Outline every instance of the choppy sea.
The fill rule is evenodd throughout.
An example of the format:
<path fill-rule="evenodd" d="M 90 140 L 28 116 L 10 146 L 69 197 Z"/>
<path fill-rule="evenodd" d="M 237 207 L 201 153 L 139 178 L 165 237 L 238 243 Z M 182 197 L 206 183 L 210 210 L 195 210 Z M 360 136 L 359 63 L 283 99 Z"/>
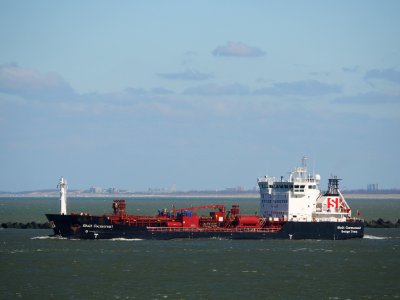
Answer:
<path fill-rule="evenodd" d="M 14 229 L 0 229 L 0 299 L 245 299 L 400 299 L 400 229 L 378 229 L 366 228 L 364 239 L 337 241 L 268 240 L 264 241 L 192 240 L 153 241 L 141 240 L 102 240 L 86 241 L 51 238 L 52 230 Z M 252 214 L 258 209 L 258 199 L 177 198 L 127 199 L 128 212 L 138 214 L 155 214 L 158 209 L 216 203 L 240 205 L 243 213 Z M 0 198 L 0 222 L 16 221 L 21 222 L 46 222 L 44 214 L 48 212 L 58 212 L 59 204 L 58 199 L 20 198 Z M 348 199 L 353 211 L 359 210 L 364 218 L 396 221 L 400 216 L 400 199 Z M 79 212 L 106 213 L 111 211 L 111 199 L 101 199 L 69 198 L 69 211 Z"/>

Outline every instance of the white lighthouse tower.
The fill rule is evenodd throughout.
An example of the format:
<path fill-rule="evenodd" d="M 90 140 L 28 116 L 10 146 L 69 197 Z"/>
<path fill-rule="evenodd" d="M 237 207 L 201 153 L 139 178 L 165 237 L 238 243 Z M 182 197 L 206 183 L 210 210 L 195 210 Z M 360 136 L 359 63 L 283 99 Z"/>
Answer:
<path fill-rule="evenodd" d="M 67 181 L 62 177 L 61 177 L 57 187 L 60 191 L 60 214 L 62 215 L 66 215 L 67 213 Z"/>

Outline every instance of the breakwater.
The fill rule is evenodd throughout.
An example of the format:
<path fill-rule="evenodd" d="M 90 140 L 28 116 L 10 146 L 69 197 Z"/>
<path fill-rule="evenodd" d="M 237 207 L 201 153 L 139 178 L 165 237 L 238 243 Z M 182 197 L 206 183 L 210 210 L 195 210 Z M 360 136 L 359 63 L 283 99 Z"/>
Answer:
<path fill-rule="evenodd" d="M 51 229 L 51 224 L 48 222 L 41 223 L 32 221 L 33 222 L 26 222 L 28 223 L 20 222 L 11 222 L 1 223 L 1 228 L 30 229 Z M 380 219 L 370 221 L 366 220 L 364 222 L 365 227 L 370 228 L 400 228 L 400 219 L 397 220 L 397 222 L 393 222 L 389 220 L 383 220 L 382 218 L 378 218 Z"/>
<path fill-rule="evenodd" d="M 398 219 L 395 223 L 388 220 L 386 221 L 381 218 L 377 219 L 379 220 L 374 220 L 368 221 L 366 220 L 364 221 L 365 227 L 374 228 L 400 228 L 400 219 Z"/>
<path fill-rule="evenodd" d="M 1 223 L 1 228 L 6 228 L 25 229 L 51 229 L 51 226 L 49 222 L 39 223 L 41 222 L 36 222 L 32 221 L 34 222 L 26 222 L 28 223 L 20 222 L 13 222 Z"/>

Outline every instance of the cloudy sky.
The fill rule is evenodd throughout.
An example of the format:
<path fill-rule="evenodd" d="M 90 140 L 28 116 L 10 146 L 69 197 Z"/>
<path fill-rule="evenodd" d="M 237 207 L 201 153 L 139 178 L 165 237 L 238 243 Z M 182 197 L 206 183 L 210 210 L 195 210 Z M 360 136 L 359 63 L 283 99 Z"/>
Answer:
<path fill-rule="evenodd" d="M 112 187 L 144 192 L 149 187 L 168 187 L 175 183 L 178 190 L 219 189 L 240 185 L 249 188 L 255 187 L 257 176 L 284 176 L 299 163 L 303 155 L 309 155 L 309 170 L 321 173 L 324 188 L 331 173 L 343 178 L 342 187 L 365 188 L 368 183 L 378 183 L 381 188 L 400 187 L 400 32 L 400 1 L 78 1 L 15 1 L 2 0 L 0 7 L 0 191 L 17 191 L 54 188 L 61 174 L 66 177 L 72 190 L 91 186 Z"/>

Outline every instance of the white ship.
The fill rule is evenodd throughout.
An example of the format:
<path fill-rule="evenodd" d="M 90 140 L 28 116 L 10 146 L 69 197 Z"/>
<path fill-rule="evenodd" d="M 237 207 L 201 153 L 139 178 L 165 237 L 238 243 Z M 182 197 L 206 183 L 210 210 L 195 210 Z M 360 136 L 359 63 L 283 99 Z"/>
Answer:
<path fill-rule="evenodd" d="M 302 160 L 302 166 L 296 168 L 290 173 L 288 180 L 283 180 L 282 176 L 279 181 L 274 177 L 270 177 L 266 176 L 258 179 L 258 183 L 260 190 L 260 215 L 270 221 L 290 221 L 313 222 L 345 222 L 351 219 L 351 210 L 345 199 L 339 189 L 339 179 L 335 176 L 329 179 L 328 190 L 326 193 L 322 194 L 319 187 L 321 179 L 320 174 L 309 174 L 307 170 L 307 158 L 305 155 Z"/>

